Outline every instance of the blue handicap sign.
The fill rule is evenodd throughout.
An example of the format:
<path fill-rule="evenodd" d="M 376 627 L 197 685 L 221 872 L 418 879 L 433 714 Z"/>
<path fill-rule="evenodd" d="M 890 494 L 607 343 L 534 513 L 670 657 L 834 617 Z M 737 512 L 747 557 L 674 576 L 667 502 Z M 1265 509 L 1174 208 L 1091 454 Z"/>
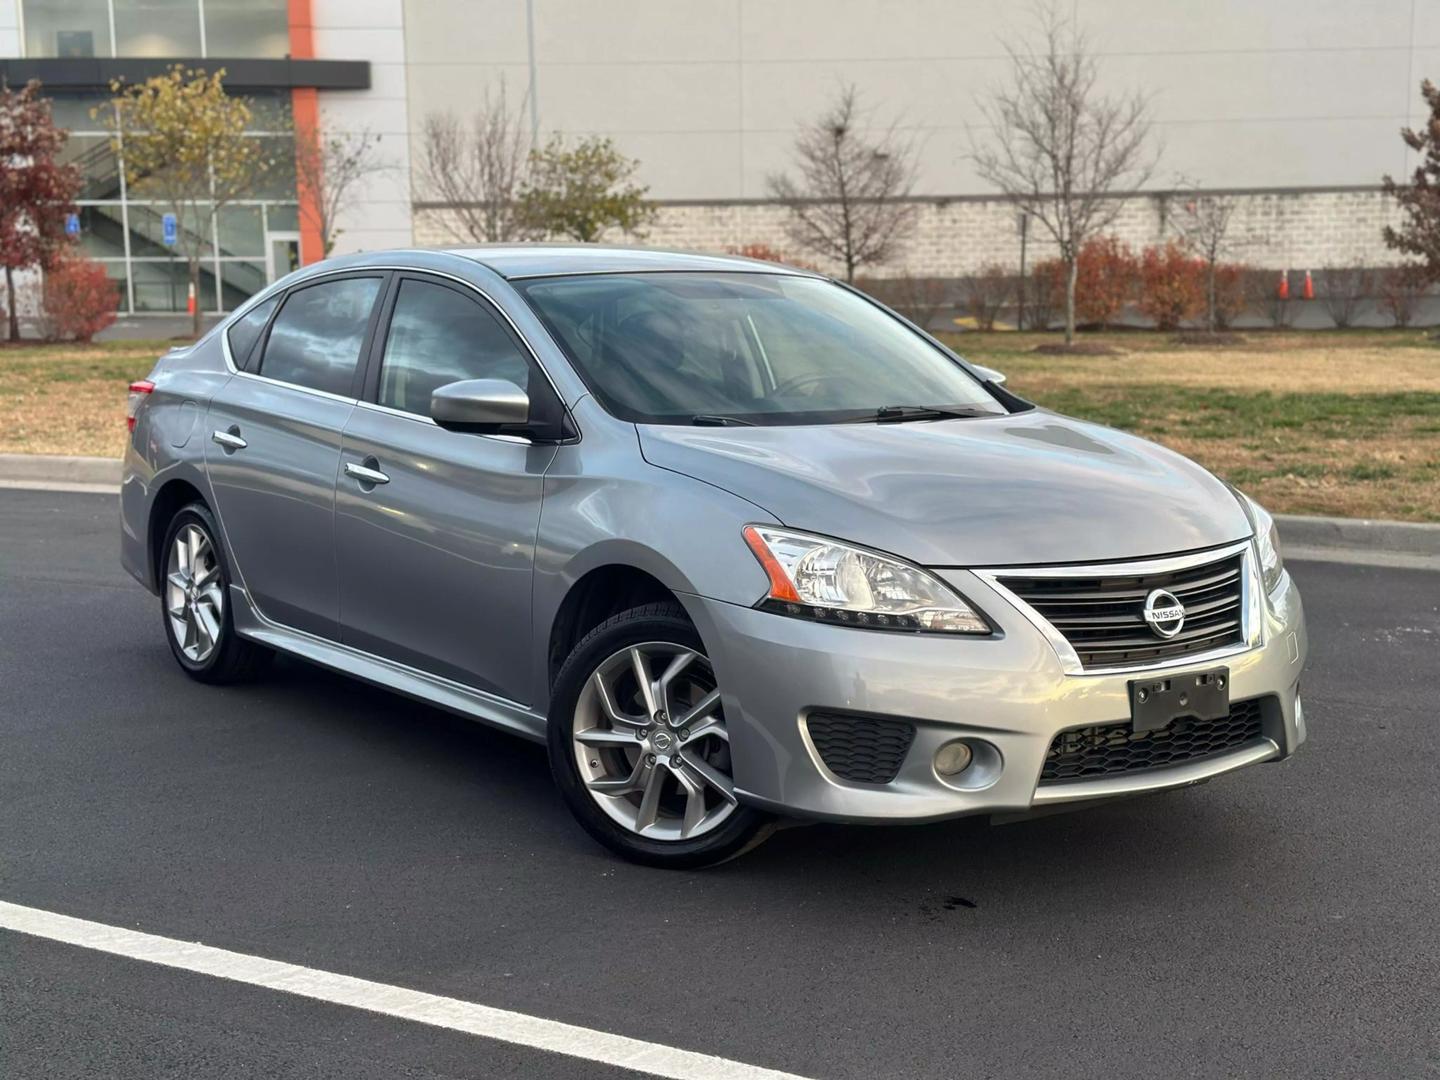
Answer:
<path fill-rule="evenodd" d="M 79 235 L 81 228 L 80 219 L 78 213 L 70 213 L 66 215 L 65 226 L 65 230 L 66 234 L 73 237 Z"/>
<path fill-rule="evenodd" d="M 166 246 L 175 246 L 178 240 L 178 231 L 176 214 L 167 213 L 162 216 L 163 242 Z"/>

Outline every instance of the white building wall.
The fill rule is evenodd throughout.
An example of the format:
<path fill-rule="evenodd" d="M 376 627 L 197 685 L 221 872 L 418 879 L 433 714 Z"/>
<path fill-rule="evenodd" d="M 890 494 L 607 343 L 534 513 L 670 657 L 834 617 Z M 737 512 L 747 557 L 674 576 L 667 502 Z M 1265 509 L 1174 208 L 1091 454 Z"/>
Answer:
<path fill-rule="evenodd" d="M 1230 231 L 1230 248 L 1225 259 L 1264 269 L 1317 270 L 1326 266 L 1387 265 L 1398 260 L 1381 242 L 1380 227 L 1398 219 L 1393 203 L 1378 192 L 1365 191 L 1238 194 Z M 1020 239 L 1014 207 L 998 198 L 921 201 L 915 234 L 893 265 L 864 271 L 880 278 L 906 272 L 919 276 L 951 277 L 969 275 L 993 264 L 1014 271 L 1020 263 Z M 646 232 L 644 244 L 724 253 L 751 244 L 765 244 L 791 260 L 811 264 L 834 274 L 843 270 L 796 247 L 786 235 L 784 207 L 759 202 L 661 205 L 658 222 Z M 1128 200 L 1110 231 L 1137 250 L 1172 238 L 1173 199 L 1148 196 Z M 455 244 L 456 234 L 443 211 L 419 211 L 416 216 L 416 240 L 424 246 Z M 1056 254 L 1042 230 L 1032 225 L 1025 254 L 1028 266 Z"/>
<path fill-rule="evenodd" d="M 716 251 L 760 242 L 812 262 L 787 241 L 782 210 L 765 203 L 768 176 L 788 168 L 796 127 L 822 112 L 842 82 L 859 87 L 876 126 L 896 124 L 918 147 L 921 205 L 917 235 L 895 267 L 919 274 L 961 274 L 993 262 L 1015 265 L 1020 251 L 1013 212 L 975 174 L 969 157 L 973 137 L 984 138 L 977 102 L 1008 77 L 1007 42 L 1027 40 L 1029 5 L 969 0 L 533 0 L 533 33 L 526 23 L 526 0 L 404 0 L 412 157 L 418 156 L 418 130 L 428 112 L 466 109 L 503 78 L 515 102 L 532 86 L 538 131 L 606 135 L 642 163 L 641 178 L 662 206 L 645 242 Z M 1212 189 L 1240 189 L 1234 259 L 1274 269 L 1393 261 L 1378 235 L 1394 211 L 1375 189 L 1384 173 L 1404 176 L 1415 164 L 1397 129 L 1421 122 L 1418 83 L 1426 75 L 1440 80 L 1440 0 L 1313 0 L 1302 8 L 1241 0 L 1072 0 L 1099 58 L 1104 90 L 1146 94 L 1161 157 L 1151 185 L 1158 192 L 1192 184 Z M 1137 247 L 1165 238 L 1163 198 L 1131 199 L 1114 230 Z M 418 209 L 415 230 L 421 244 L 455 241 L 443 211 Z M 1031 233 L 1031 259 L 1048 254 L 1043 237 Z M 414 199 L 425 204 L 428 192 L 417 182 Z"/>
<path fill-rule="evenodd" d="M 22 55 L 19 16 L 19 0 L 0 0 L 0 57 L 17 57 Z"/>
<path fill-rule="evenodd" d="M 768 175 L 787 166 L 795 128 L 822 111 L 842 81 L 856 84 L 882 126 L 896 121 L 920 146 L 919 194 L 978 195 L 987 192 L 969 160 L 971 134 L 981 122 L 977 102 L 1007 76 L 1006 42 L 1027 40 L 1030 5 L 969 0 L 531 0 L 536 104 L 541 132 L 611 135 L 625 152 L 643 161 L 642 177 L 658 200 L 764 198 Z M 1425 73 L 1440 79 L 1440 1 L 1428 0 L 1314 0 L 1299 6 L 1245 0 L 1072 0 L 1099 57 L 1105 89 L 1146 93 L 1164 154 L 1153 187 L 1173 188 L 1179 175 L 1210 188 L 1329 187 L 1376 184 L 1382 172 L 1405 172 L 1410 158 L 1395 132 L 1419 119 L 1418 83 Z M 428 111 L 465 108 L 503 76 L 517 97 L 531 82 L 525 0 L 404 0 L 412 131 Z"/>
<path fill-rule="evenodd" d="M 413 244 L 410 173 L 410 145 L 405 70 L 405 32 L 402 0 L 312 0 L 315 56 L 324 59 L 367 59 L 371 67 L 371 88 L 366 91 L 321 91 L 318 95 L 321 130 L 327 133 L 374 133 L 380 136 L 376 157 L 387 166 L 357 184 L 337 218 L 341 231 L 334 255 Z"/>

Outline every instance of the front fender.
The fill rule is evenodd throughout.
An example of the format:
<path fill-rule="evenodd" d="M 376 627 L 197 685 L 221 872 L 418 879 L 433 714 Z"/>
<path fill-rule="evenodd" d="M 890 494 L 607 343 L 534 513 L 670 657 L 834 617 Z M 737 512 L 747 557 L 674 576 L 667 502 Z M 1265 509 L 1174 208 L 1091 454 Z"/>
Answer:
<path fill-rule="evenodd" d="M 773 515 L 744 499 L 699 480 L 651 465 L 642 458 L 634 425 L 614 420 L 588 397 L 575 408 L 575 417 L 583 433 L 583 443 L 561 448 L 547 473 L 536 549 L 532 632 L 537 684 L 531 698 L 542 712 L 548 705 L 547 655 L 552 627 L 568 591 L 589 572 L 604 566 L 621 565 L 646 572 L 682 598 L 690 594 L 749 606 L 758 600 L 768 587 L 765 574 L 744 543 L 740 530 L 749 522 L 777 522 Z"/>

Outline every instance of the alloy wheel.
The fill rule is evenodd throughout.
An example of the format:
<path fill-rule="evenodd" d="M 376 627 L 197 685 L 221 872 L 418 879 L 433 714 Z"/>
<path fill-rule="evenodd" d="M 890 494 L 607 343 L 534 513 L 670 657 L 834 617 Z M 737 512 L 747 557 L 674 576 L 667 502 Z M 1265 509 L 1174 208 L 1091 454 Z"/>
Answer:
<path fill-rule="evenodd" d="M 716 828 L 738 808 L 731 775 L 729 744 L 716 678 L 709 660 L 698 651 L 673 643 L 651 642 L 621 648 L 597 665 L 577 700 L 571 744 L 580 776 L 593 801 L 613 820 L 636 835 L 657 840 L 691 840 Z"/>
<path fill-rule="evenodd" d="M 210 538 L 197 524 L 185 524 L 175 535 L 168 555 L 166 582 L 166 608 L 173 637 L 185 657 L 193 663 L 205 663 L 218 646 L 223 625 L 224 597 L 218 555 Z"/>

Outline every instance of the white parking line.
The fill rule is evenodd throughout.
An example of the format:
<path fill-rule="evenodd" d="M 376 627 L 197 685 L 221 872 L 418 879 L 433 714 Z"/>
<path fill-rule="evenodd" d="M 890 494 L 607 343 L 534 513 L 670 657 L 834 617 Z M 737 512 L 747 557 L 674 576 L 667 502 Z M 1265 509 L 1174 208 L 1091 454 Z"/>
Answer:
<path fill-rule="evenodd" d="M 137 960 L 253 985 L 496 1040 L 678 1080 L 802 1080 L 794 1075 L 752 1066 L 722 1058 L 405 988 L 117 927 L 0 901 L 0 928 Z"/>

